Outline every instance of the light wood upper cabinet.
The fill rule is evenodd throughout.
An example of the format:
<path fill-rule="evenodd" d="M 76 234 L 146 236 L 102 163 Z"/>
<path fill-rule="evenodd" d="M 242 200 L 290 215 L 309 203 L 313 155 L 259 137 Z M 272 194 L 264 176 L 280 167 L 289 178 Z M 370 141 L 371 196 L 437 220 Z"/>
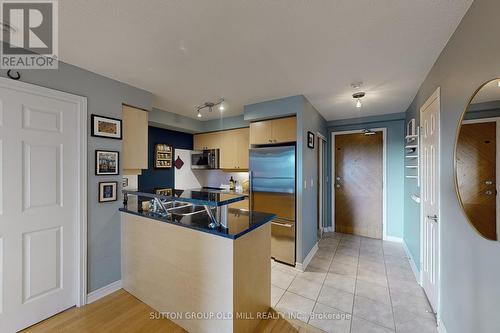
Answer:
<path fill-rule="evenodd" d="M 148 169 L 148 112 L 144 110 L 125 105 L 123 105 L 122 110 L 123 135 L 122 148 L 122 159 L 123 173 L 127 175 L 136 174 L 141 174 L 141 169 Z"/>
<path fill-rule="evenodd" d="M 221 138 L 220 157 L 219 155 L 220 161 L 220 169 L 236 169 L 238 162 L 237 153 L 238 145 L 236 137 L 236 130 L 229 130 L 221 132 Z"/>
<path fill-rule="evenodd" d="M 221 144 L 221 132 L 209 132 L 211 133 L 207 133 L 195 134 L 193 140 L 193 145 L 195 150 L 215 149 L 219 149 Z"/>
<path fill-rule="evenodd" d="M 264 121 L 254 122 L 250 124 L 250 144 L 267 144 L 272 143 L 271 139 L 272 135 L 272 120 Z"/>
<path fill-rule="evenodd" d="M 250 129 L 248 128 L 238 129 L 237 136 L 237 163 L 238 169 L 249 169 L 249 141 Z"/>
<path fill-rule="evenodd" d="M 296 117 L 288 117 L 284 118 L 262 121 L 251 123 L 250 128 L 250 144 L 270 144 L 296 141 Z"/>
<path fill-rule="evenodd" d="M 287 142 L 291 142 L 296 141 L 296 117 L 290 117 L 288 118 L 284 118 L 272 120 L 272 138 L 274 143 Z"/>
<path fill-rule="evenodd" d="M 247 128 L 238 129 L 207 133 L 195 134 L 193 140 L 195 150 L 212 149 L 220 149 L 220 169 L 248 169 L 249 129 Z"/>

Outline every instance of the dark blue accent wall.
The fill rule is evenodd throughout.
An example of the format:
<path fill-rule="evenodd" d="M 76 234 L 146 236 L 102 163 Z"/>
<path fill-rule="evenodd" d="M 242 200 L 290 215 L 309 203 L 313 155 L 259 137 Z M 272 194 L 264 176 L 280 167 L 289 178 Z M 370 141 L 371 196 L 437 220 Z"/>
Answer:
<path fill-rule="evenodd" d="M 169 169 L 154 169 L 154 146 L 158 143 L 163 143 L 172 146 L 174 150 L 173 161 L 178 157 L 175 153 L 175 149 L 193 149 L 193 134 L 170 130 L 149 126 L 148 131 L 148 164 L 149 168 L 147 170 L 143 170 L 142 174 L 138 177 L 138 184 L 139 190 L 145 190 L 155 188 L 174 188 L 174 166 Z M 189 161 L 184 161 L 185 165 L 191 162 Z"/>

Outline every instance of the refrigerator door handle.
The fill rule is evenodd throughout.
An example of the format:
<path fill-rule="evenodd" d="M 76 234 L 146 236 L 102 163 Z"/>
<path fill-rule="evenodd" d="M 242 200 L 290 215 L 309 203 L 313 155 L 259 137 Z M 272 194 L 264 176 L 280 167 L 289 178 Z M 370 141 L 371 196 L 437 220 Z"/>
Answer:
<path fill-rule="evenodd" d="M 271 223 L 272 225 L 276 225 L 281 227 L 292 228 L 293 226 L 293 224 L 287 223 L 281 223 L 272 221 Z"/>
<path fill-rule="evenodd" d="M 294 227 L 294 221 L 292 220 L 281 218 L 276 218 L 272 220 L 271 223 L 272 224 L 284 227 L 290 228 Z"/>
<path fill-rule="evenodd" d="M 252 211 L 253 211 L 253 171 L 250 171 L 249 174 L 249 190 L 248 188 L 249 196 L 249 210 Z"/>

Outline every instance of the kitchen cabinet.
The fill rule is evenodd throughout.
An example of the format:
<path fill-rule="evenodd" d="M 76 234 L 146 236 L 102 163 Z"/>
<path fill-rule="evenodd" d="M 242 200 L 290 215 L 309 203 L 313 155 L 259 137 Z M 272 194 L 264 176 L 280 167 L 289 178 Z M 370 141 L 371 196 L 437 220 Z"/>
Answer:
<path fill-rule="evenodd" d="M 249 129 L 247 128 L 242 128 L 240 129 L 229 130 L 221 132 L 220 159 L 220 169 L 248 169 Z"/>
<path fill-rule="evenodd" d="M 215 149 L 219 149 L 220 167 L 222 169 L 242 169 L 247 170 L 249 166 L 248 154 L 249 144 L 249 128 L 241 128 L 230 130 L 197 134 L 194 135 L 193 142 L 194 150 Z"/>
<path fill-rule="evenodd" d="M 122 158 L 123 174 L 128 175 L 138 175 L 142 173 L 142 169 L 148 169 L 148 112 L 144 110 L 126 105 L 122 105 L 122 112 L 123 139 L 122 144 Z"/>
<path fill-rule="evenodd" d="M 193 138 L 193 144 L 194 150 L 218 149 L 220 149 L 221 141 L 221 132 L 209 132 L 211 133 L 207 133 L 195 134 Z"/>
<path fill-rule="evenodd" d="M 292 142 L 296 141 L 296 117 L 288 117 L 286 118 L 282 118 L 262 121 L 251 123 L 250 128 L 250 144 L 272 144 L 277 143 Z"/>

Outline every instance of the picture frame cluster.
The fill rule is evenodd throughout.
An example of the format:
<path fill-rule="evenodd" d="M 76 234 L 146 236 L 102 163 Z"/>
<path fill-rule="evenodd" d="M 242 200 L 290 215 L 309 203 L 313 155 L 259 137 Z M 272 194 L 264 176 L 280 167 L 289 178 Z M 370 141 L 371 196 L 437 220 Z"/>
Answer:
<path fill-rule="evenodd" d="M 92 114 L 91 117 L 91 136 L 100 138 L 104 138 L 120 140 L 122 139 L 122 120 L 114 118 L 96 115 Z M 97 149 L 95 152 L 95 176 L 108 176 L 119 175 L 120 171 L 120 155 L 119 151 Z M 103 181 L 98 183 L 98 202 L 101 203 L 117 201 L 118 183 L 117 181 Z"/>

